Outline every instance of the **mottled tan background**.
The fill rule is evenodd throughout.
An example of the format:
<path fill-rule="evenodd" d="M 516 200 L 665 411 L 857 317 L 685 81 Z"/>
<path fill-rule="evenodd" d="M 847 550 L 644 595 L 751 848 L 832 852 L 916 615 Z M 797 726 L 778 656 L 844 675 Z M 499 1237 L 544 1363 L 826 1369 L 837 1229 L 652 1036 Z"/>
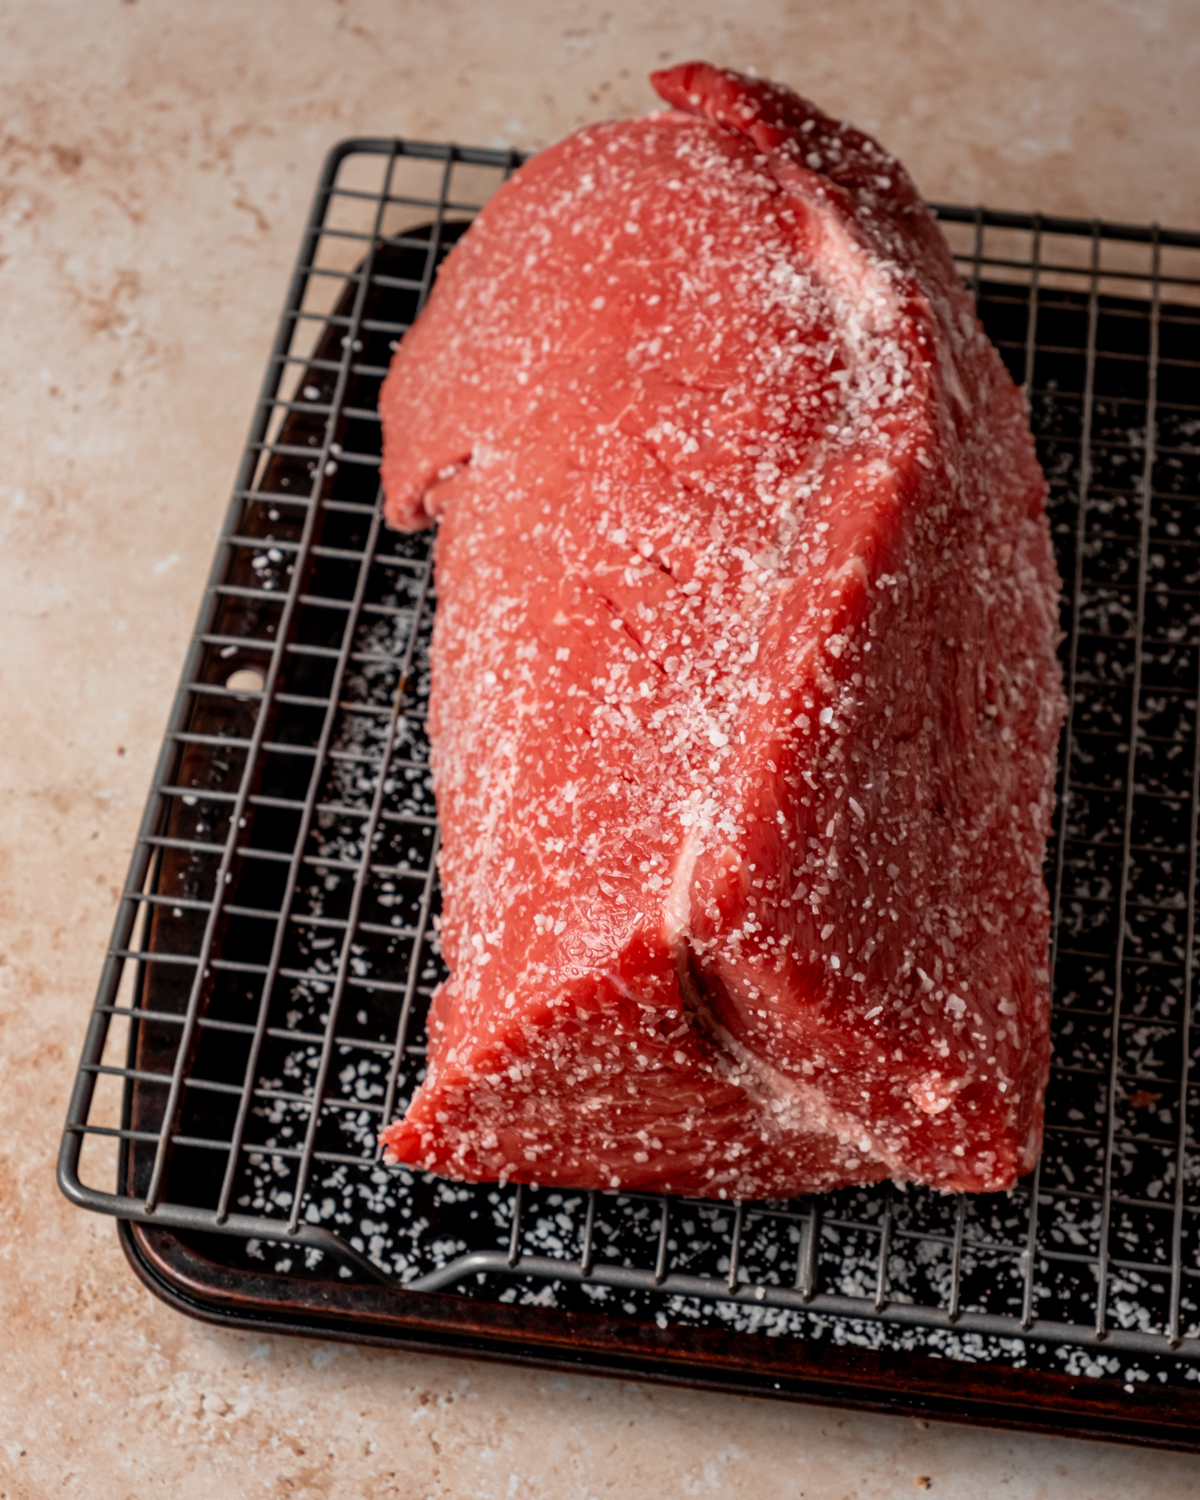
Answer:
<path fill-rule="evenodd" d="M 523 1497 L 538 1500 L 904 1496 L 925 1476 L 932 1492 L 956 1499 L 1178 1500 L 1200 1493 L 1200 1459 L 958 1428 L 212 1331 L 157 1305 L 126 1270 L 110 1223 L 70 1209 L 52 1186 L 53 1160 L 72 1070 L 147 781 L 317 170 L 328 145 L 355 131 L 535 147 L 595 117 L 649 108 L 648 68 L 696 55 L 778 76 L 881 135 L 932 197 L 1200 228 L 1200 4 L 1195 0 L 610 0 L 606 5 L 552 0 L 7 0 L 0 8 L 0 704 L 0 914 L 0 1500 L 55 1496 Z"/>

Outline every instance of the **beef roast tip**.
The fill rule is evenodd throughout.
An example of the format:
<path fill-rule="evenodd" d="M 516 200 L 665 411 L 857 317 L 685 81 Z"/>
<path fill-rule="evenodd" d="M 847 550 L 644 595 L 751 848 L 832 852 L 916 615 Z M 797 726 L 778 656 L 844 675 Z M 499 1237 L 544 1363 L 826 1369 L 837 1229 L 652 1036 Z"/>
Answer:
<path fill-rule="evenodd" d="M 1064 699 L 1056 656 L 1058 587 L 1038 469 L 1022 400 L 981 328 L 940 232 L 903 168 L 871 140 L 782 87 L 696 63 L 653 76 L 670 111 L 586 128 L 530 160 L 494 197 L 445 263 L 427 307 L 398 350 L 382 394 L 388 521 L 410 531 L 440 518 L 430 734 L 442 832 L 443 952 L 451 973 L 431 1004 L 428 1073 L 401 1119 L 382 1133 L 390 1158 L 451 1177 L 750 1199 L 788 1196 L 888 1178 L 958 1191 L 1003 1190 L 1036 1162 L 1048 1065 L 1048 903 L 1042 873 Z"/>

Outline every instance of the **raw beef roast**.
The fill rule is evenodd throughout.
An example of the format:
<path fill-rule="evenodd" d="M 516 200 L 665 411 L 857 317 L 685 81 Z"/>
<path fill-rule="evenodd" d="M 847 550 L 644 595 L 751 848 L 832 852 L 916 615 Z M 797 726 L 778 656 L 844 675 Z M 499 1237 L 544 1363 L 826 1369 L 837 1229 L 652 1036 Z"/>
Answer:
<path fill-rule="evenodd" d="M 940 233 L 903 169 L 871 140 L 780 87 L 694 63 L 654 76 L 669 112 L 587 128 L 533 158 L 500 190 L 449 258 L 427 308 L 399 349 L 383 393 L 387 519 L 404 530 L 439 522 L 431 732 L 442 831 L 443 949 L 451 974 L 432 1002 L 428 1076 L 383 1138 L 391 1157 L 447 1176 L 756 1199 L 891 1177 L 961 1191 L 1005 1189 L 1037 1159 L 1048 1061 L 1048 902 L 1041 872 L 1063 700 L 1056 657 L 1058 584 L 1024 404 L 981 329 Z"/>

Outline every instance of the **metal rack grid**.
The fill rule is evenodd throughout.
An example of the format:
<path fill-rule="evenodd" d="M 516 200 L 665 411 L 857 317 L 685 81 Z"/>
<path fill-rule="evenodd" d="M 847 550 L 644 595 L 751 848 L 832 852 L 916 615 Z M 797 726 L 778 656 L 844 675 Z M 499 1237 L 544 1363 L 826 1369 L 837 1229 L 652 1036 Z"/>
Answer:
<path fill-rule="evenodd" d="M 1065 662 L 1071 706 L 1061 759 L 1060 816 L 1046 868 L 1054 902 L 1055 1056 L 1041 1166 L 1008 1196 L 947 1199 L 923 1190 L 853 1189 L 798 1203 L 713 1204 L 626 1195 L 453 1185 L 380 1164 L 374 1137 L 419 1082 L 427 1000 L 443 973 L 436 941 L 436 826 L 422 725 L 434 596 L 428 536 L 398 537 L 380 526 L 378 385 L 446 250 L 518 159 L 514 154 L 389 140 L 353 140 L 332 152 L 320 183 L 144 815 L 73 1091 L 58 1167 L 61 1187 L 75 1203 L 129 1220 L 232 1237 L 233 1260 L 285 1274 L 607 1311 L 613 1316 L 756 1325 L 757 1317 L 857 1319 L 886 1344 L 906 1328 L 942 1329 L 1006 1341 L 1174 1358 L 1174 1376 L 1200 1363 L 1200 1155 L 1194 1137 L 1200 1078 L 1193 1082 L 1200 665 L 1200 235 L 942 206 L 939 213 L 986 325 L 1031 404 L 1064 582 Z"/>

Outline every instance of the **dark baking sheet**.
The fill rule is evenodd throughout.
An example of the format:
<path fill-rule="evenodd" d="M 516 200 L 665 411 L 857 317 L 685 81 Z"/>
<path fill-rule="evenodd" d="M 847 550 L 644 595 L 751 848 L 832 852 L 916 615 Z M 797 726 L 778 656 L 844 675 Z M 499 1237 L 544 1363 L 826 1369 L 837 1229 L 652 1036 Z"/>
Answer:
<path fill-rule="evenodd" d="M 1072 715 L 1065 734 L 1059 824 L 1046 869 L 1055 904 L 1056 1052 L 1043 1165 L 1011 1194 L 965 1200 L 872 1188 L 792 1204 L 700 1205 L 640 1196 L 458 1187 L 379 1165 L 373 1137 L 420 1076 L 424 1006 L 438 977 L 434 822 L 421 722 L 433 593 L 426 537 L 398 538 L 378 525 L 376 395 L 391 349 L 428 289 L 437 262 L 512 157 L 396 142 L 348 142 L 330 158 L 309 228 L 135 856 L 68 1120 L 59 1178 L 74 1200 L 126 1219 L 121 1238 L 139 1275 L 180 1308 L 219 1320 L 776 1394 L 1189 1446 L 1200 1409 L 1200 1326 L 1192 1032 L 1200 630 L 1200 238 L 947 208 L 942 215 L 992 336 L 1030 397 L 1062 572 Z M 116 1192 L 83 1170 L 83 1146 L 110 1144 Z"/>
<path fill-rule="evenodd" d="M 201 1237 L 172 1234 L 143 1224 L 119 1223 L 122 1247 L 139 1278 L 158 1296 L 183 1313 L 222 1325 L 544 1368 L 913 1416 L 1197 1451 L 1197 1404 L 1193 1392 L 1142 1386 L 1118 1399 L 1092 1379 L 1047 1370 L 1036 1375 L 999 1363 L 953 1364 L 894 1348 L 749 1337 L 712 1327 L 659 1326 L 601 1314 L 564 1311 L 550 1320 L 509 1304 L 481 1306 L 474 1298 L 408 1293 L 401 1304 L 391 1291 L 327 1283 L 299 1299 L 288 1278 L 246 1271 Z"/>

